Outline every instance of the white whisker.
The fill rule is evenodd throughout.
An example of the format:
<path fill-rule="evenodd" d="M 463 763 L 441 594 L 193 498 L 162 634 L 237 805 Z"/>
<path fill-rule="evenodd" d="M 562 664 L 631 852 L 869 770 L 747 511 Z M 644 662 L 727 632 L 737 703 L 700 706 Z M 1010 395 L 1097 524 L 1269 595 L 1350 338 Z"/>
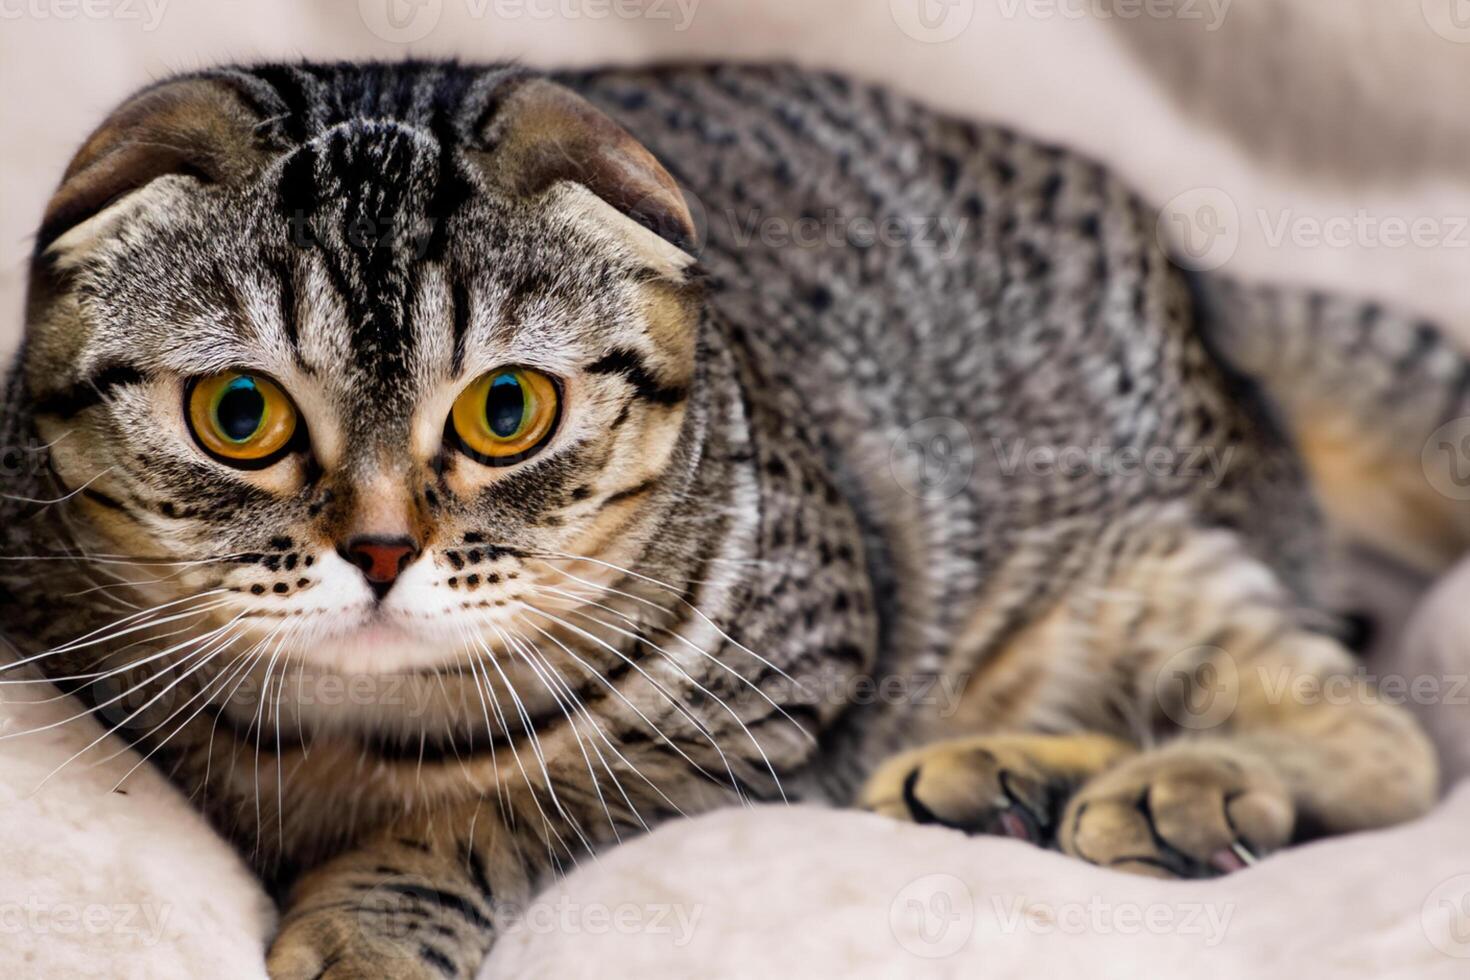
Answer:
<path fill-rule="evenodd" d="M 46 507 L 65 502 L 79 494 L 92 484 L 114 470 L 116 466 L 109 466 L 84 482 L 79 486 L 60 497 L 49 500 L 45 500 L 9 494 L 0 494 L 0 498 L 23 503 L 39 505 Z"/>
<path fill-rule="evenodd" d="M 600 783 L 580 731 L 577 727 L 575 720 L 563 700 L 555 684 L 544 675 L 536 662 L 522 649 L 516 637 L 507 632 L 501 634 L 506 641 L 532 670 L 545 688 L 553 697 L 577 740 L 579 750 L 583 758 L 595 792 L 601 804 L 615 838 L 622 841 L 615 821 L 603 795 Z"/>
<path fill-rule="evenodd" d="M 550 553 L 563 560 L 586 561 L 597 564 L 664 589 L 674 596 L 677 601 L 689 609 L 728 642 L 776 672 L 803 691 L 805 687 L 779 667 L 733 638 L 698 607 L 684 599 L 678 590 L 668 584 L 633 571 L 602 560 L 583 556 L 568 555 L 563 553 Z M 553 566 L 553 570 L 585 585 L 593 585 Z M 647 602 L 639 597 L 617 592 L 621 595 Z M 543 557 L 535 556 L 544 561 Z"/>
<path fill-rule="evenodd" d="M 77 720 L 113 704 L 154 680 L 159 675 L 154 675 L 109 699 L 83 711 L 56 722 L 25 731 L 0 734 L 0 741 L 36 734 L 57 728 Z M 176 645 L 130 666 L 135 666 L 155 660 L 198 643 L 208 642 L 237 623 L 242 617 L 238 616 L 228 623 L 205 634 Z M 185 661 L 199 652 L 195 651 Z"/>
<path fill-rule="evenodd" d="M 712 782 L 723 785 L 723 781 L 716 777 L 692 758 L 668 736 L 597 669 L 575 654 L 568 646 L 534 623 L 527 623 L 534 629 L 550 640 L 592 676 L 597 679 L 641 718 L 648 727 L 693 768 Z M 678 711 L 706 738 L 724 763 L 733 788 L 744 803 L 745 798 L 728 760 L 711 732 L 659 683 L 628 658 L 614 649 L 614 654 L 639 672 Z M 561 625 L 567 625 L 551 615 L 521 602 L 522 607 Z"/>

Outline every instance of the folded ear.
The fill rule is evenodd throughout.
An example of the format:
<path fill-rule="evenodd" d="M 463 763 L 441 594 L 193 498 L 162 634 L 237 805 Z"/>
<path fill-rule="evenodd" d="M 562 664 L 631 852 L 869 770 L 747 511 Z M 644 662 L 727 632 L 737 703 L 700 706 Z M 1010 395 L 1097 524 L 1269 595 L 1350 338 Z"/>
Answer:
<path fill-rule="evenodd" d="M 690 212 L 674 179 L 641 143 L 596 107 L 564 86 L 536 77 L 522 82 L 506 97 L 481 138 L 484 171 L 495 184 L 521 196 L 537 195 L 561 180 L 582 185 L 617 212 L 688 254 L 696 251 L 698 237 Z"/>
<path fill-rule="evenodd" d="M 207 183 L 223 183 L 257 171 L 269 156 L 253 135 L 259 121 L 227 84 L 209 78 L 187 78 L 163 83 L 138 93 L 113 112 L 76 153 L 46 210 L 38 240 L 38 251 L 47 248 L 56 238 L 159 177 L 185 173 Z"/>

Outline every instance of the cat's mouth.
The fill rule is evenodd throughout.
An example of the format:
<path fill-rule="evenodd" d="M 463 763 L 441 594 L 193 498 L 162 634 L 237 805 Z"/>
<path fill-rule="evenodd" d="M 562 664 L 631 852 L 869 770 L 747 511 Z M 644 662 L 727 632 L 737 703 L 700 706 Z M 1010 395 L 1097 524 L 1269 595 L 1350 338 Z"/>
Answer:
<path fill-rule="evenodd" d="M 407 567 L 388 590 L 378 594 L 368 587 L 360 572 L 333 554 L 318 555 L 311 587 L 279 596 L 268 594 L 248 604 L 245 639 L 267 658 L 278 651 L 282 661 L 322 671 L 353 675 L 454 669 L 468 658 L 485 657 L 502 663 L 518 660 L 517 648 L 541 642 L 548 633 L 567 628 L 575 636 L 585 632 L 585 606 L 601 599 L 617 571 L 591 563 L 537 567 L 510 560 L 472 570 L 441 568 L 423 559 Z"/>

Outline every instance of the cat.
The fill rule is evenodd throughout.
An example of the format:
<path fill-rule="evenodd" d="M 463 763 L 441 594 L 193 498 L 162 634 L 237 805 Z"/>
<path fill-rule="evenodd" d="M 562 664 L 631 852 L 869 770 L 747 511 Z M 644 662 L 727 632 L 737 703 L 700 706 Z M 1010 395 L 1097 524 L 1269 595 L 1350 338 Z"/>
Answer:
<path fill-rule="evenodd" d="M 694 66 L 540 74 L 517 66 L 413 62 L 230 66 L 169 78 L 131 97 L 81 146 L 46 210 L 34 251 L 24 343 L 5 391 L 5 440 L 28 461 L 4 505 L 1 598 L 20 664 L 34 664 L 172 777 L 280 894 L 284 912 L 266 960 L 272 977 L 469 976 L 538 886 L 582 857 L 674 816 L 761 800 L 851 803 L 895 818 L 1026 839 L 1104 867 L 1168 878 L 1223 875 L 1305 837 L 1390 825 L 1425 812 L 1438 791 L 1433 749 L 1404 712 L 1372 694 L 1325 608 L 1322 584 L 1344 537 L 1366 538 L 1429 570 L 1463 548 L 1464 511 L 1424 480 L 1419 450 L 1434 427 L 1464 412 L 1470 368 L 1435 327 L 1370 304 L 1184 273 L 1158 246 L 1153 211 L 1095 162 L 1007 131 L 944 117 L 878 87 L 786 66 Z M 1347 697 L 1308 696 L 1337 680 Z"/>

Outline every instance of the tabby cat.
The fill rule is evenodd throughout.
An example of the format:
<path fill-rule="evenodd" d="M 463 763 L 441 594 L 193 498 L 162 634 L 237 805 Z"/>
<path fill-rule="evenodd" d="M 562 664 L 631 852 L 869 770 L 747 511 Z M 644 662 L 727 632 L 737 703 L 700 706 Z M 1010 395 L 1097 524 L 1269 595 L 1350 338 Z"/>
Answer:
<path fill-rule="evenodd" d="M 1 520 L 5 627 L 24 664 L 34 664 L 176 780 L 282 895 L 283 915 L 267 959 L 273 977 L 469 976 L 536 887 L 586 854 L 672 816 L 754 801 L 852 802 L 899 819 L 1024 838 L 1105 867 L 1169 878 L 1221 875 L 1306 836 L 1380 827 L 1420 815 L 1436 797 L 1436 763 L 1426 738 L 1358 675 L 1322 597 L 1339 540 L 1363 536 L 1430 570 L 1458 553 L 1470 532 L 1465 509 L 1424 482 L 1419 450 L 1437 424 L 1468 412 L 1470 368 L 1433 327 L 1373 306 L 1186 276 L 1158 247 L 1154 214 L 1096 163 L 1013 134 L 940 116 L 881 89 L 787 67 L 685 67 L 540 75 L 518 67 L 410 63 L 231 66 L 163 80 L 129 99 L 85 142 L 49 204 L 34 252 L 24 345 L 7 390 L 4 424 L 21 476 Z M 1300 693 L 1337 677 L 1349 697 Z"/>

